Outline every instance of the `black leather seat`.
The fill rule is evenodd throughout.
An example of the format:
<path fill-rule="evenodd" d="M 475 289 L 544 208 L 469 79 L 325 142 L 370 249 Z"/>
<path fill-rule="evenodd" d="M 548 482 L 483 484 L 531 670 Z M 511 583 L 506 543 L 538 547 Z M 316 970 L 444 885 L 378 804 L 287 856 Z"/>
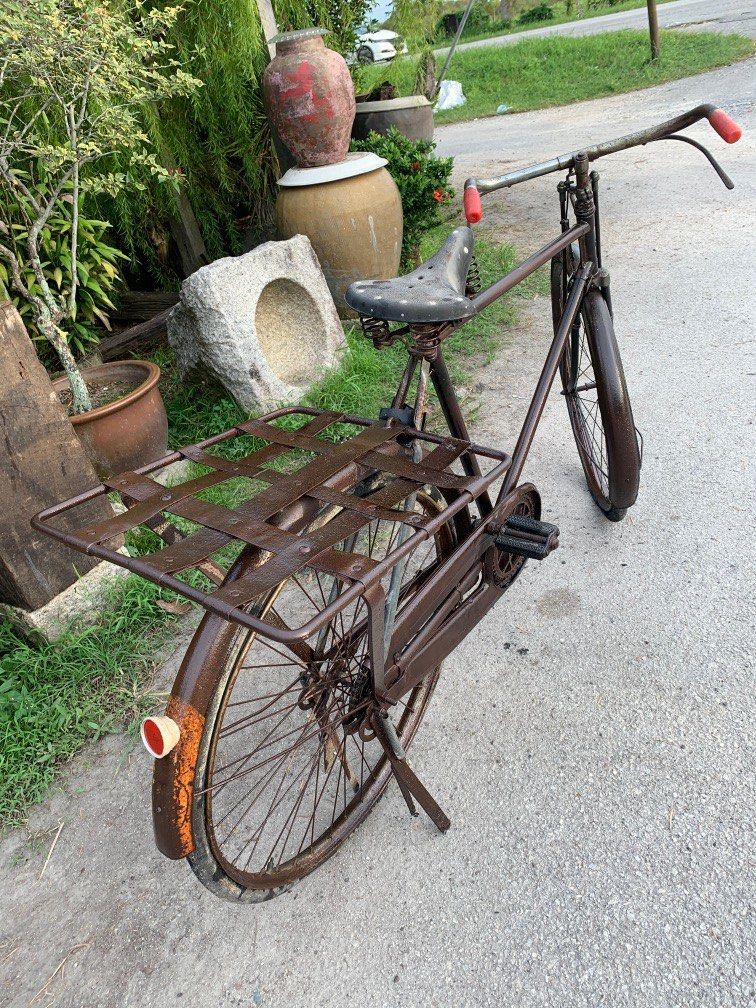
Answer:
<path fill-rule="evenodd" d="M 358 281 L 351 284 L 345 296 L 348 305 L 362 316 L 388 321 L 412 323 L 428 323 L 463 320 L 475 314 L 475 309 L 470 299 L 465 296 L 466 279 L 473 252 L 474 237 L 470 227 L 456 228 L 436 254 L 411 273 L 390 280 Z"/>

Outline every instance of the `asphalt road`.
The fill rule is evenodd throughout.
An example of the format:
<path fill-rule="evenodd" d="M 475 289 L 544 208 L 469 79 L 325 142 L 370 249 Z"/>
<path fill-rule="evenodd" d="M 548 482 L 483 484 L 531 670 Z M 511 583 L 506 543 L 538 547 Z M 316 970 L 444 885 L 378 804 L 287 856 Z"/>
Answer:
<path fill-rule="evenodd" d="M 662 28 L 680 28 L 728 33 L 733 32 L 756 38 L 756 9 L 750 0 L 673 0 L 673 2 L 657 4 L 659 23 Z M 514 34 L 495 37 L 460 44 L 456 50 L 503 44 L 512 44 L 529 37 L 544 37 L 557 34 L 562 35 L 580 36 L 615 30 L 648 28 L 647 9 L 643 6 L 633 10 L 588 18 L 553 26 L 545 26 Z M 444 55 L 449 48 L 435 50 L 437 54 Z"/>
<path fill-rule="evenodd" d="M 61 792 L 33 816 L 31 843 L 20 832 L 3 840 L 0 894 L 0 1005 L 53 1005 L 57 1008 L 253 1008 L 449 1008 L 745 1008 L 753 1004 L 756 960 L 754 827 L 753 522 L 754 145 L 748 138 L 732 150 L 712 138 L 738 185 L 728 194 L 694 151 L 660 143 L 605 162 L 604 224 L 607 262 L 612 271 L 617 323 L 637 420 L 645 436 L 643 486 L 631 519 L 620 525 L 605 523 L 585 491 L 561 398 L 552 395 L 525 475 L 541 488 L 546 519 L 560 524 L 562 546 L 546 563 L 529 565 L 520 581 L 451 658 L 413 751 L 413 761 L 454 822 L 446 837 L 408 815 L 394 787 L 339 855 L 291 893 L 258 908 L 221 904 L 197 885 L 187 866 L 164 861 L 151 844 L 148 760 L 127 740 L 112 737 L 76 760 Z M 581 140 L 614 135 L 712 97 L 754 129 L 753 65 L 741 65 L 651 90 L 565 108 L 440 128 L 440 152 L 456 154 L 459 178 L 578 146 Z M 549 339 L 548 304 L 529 301 L 507 348 L 475 377 L 480 403 L 475 436 L 500 447 L 511 445 Z M 553 178 L 488 202 L 490 223 L 525 252 L 554 233 Z M 43 862 L 59 822 L 65 825 L 42 878 Z"/>

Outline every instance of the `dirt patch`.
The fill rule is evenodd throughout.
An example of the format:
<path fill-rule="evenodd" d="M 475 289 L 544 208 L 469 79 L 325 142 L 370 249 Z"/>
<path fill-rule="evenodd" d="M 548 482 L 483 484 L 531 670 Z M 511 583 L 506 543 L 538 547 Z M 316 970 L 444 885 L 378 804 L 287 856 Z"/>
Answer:
<path fill-rule="evenodd" d="M 107 405 L 122 399 L 137 388 L 139 383 L 131 382 L 126 382 L 122 380 L 105 381 L 89 380 L 87 384 L 93 409 Z M 66 387 L 59 391 L 58 396 L 68 415 L 73 415 L 73 398 L 70 388 Z"/>

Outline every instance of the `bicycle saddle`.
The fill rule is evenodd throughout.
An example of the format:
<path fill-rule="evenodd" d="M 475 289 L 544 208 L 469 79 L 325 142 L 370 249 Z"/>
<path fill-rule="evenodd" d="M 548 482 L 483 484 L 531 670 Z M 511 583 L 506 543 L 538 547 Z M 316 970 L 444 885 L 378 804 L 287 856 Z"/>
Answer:
<path fill-rule="evenodd" d="M 403 276 L 388 280 L 358 281 L 350 285 L 345 296 L 347 304 L 361 315 L 385 321 L 416 323 L 428 323 L 463 320 L 474 315 L 476 310 L 471 300 L 465 296 L 466 281 L 473 251 L 474 237 L 471 228 L 465 226 L 455 229 L 437 253 L 415 270 Z"/>

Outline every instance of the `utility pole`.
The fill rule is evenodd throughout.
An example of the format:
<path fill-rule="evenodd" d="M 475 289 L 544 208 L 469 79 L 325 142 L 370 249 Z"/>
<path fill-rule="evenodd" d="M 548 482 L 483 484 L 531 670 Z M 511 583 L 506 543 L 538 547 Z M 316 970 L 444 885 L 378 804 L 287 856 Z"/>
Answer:
<path fill-rule="evenodd" d="M 652 60 L 658 59 L 660 55 L 660 43 L 657 4 L 656 0 L 647 0 L 647 4 L 651 47 Z"/>

